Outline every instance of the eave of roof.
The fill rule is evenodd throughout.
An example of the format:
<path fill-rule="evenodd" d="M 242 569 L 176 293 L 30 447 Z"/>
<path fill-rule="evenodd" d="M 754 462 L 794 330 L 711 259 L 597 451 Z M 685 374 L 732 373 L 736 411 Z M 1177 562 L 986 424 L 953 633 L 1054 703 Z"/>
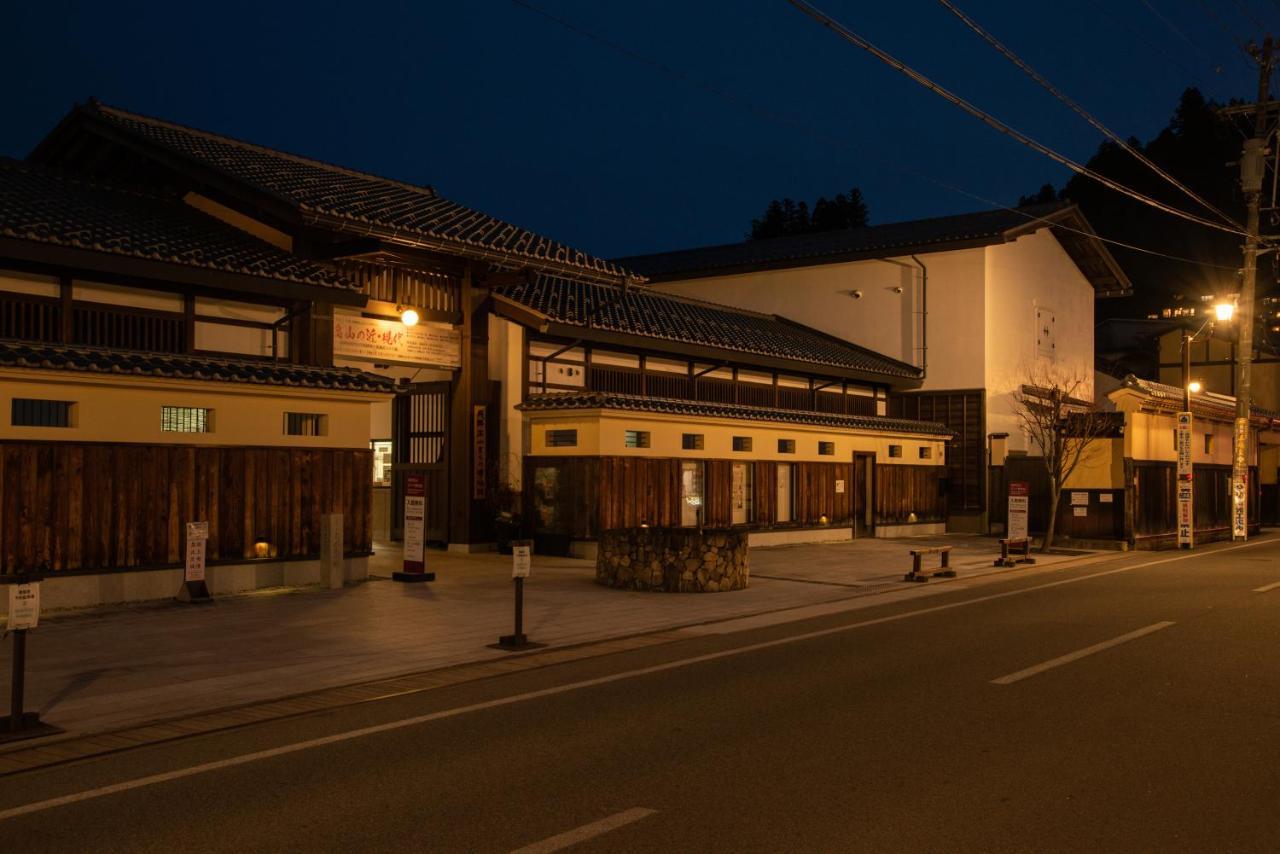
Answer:
<path fill-rule="evenodd" d="M 547 334 L 607 345 L 645 349 L 711 362 L 721 362 L 807 374 L 818 374 L 911 388 L 923 382 L 921 369 L 781 317 L 654 291 L 643 287 L 623 289 L 616 286 L 541 276 L 528 282 L 506 286 L 495 291 L 493 305 L 496 314 Z"/>
<path fill-rule="evenodd" d="M 998 245 L 1042 228 L 1065 224 L 1083 234 L 1059 229 L 1054 233 L 1073 235 L 1097 255 L 1093 275 L 1081 268 L 1098 289 L 1117 295 L 1132 288 L 1131 283 L 1076 207 L 1063 201 L 1015 210 L 1000 209 L 827 232 L 749 241 L 619 258 L 617 262 L 647 277 L 652 283 L 769 270 L 794 268 Z M 1082 264 L 1079 247 L 1064 245 L 1078 265 Z"/>
<path fill-rule="evenodd" d="M 258 293 L 273 292 L 345 303 L 364 304 L 357 285 L 333 270 L 289 253 L 174 199 L 53 171 L 31 164 L 0 158 L 0 255 L 21 261 L 193 284 L 221 286 Z"/>
<path fill-rule="evenodd" d="M 63 140 L 87 128 L 96 135 L 163 162 L 168 167 L 210 183 L 222 191 L 269 210 L 285 221 L 354 234 L 374 236 L 391 243 L 490 262 L 505 267 L 527 266 L 563 274 L 594 276 L 611 282 L 636 277 L 608 259 L 602 259 L 443 198 L 434 189 L 381 177 L 92 102 L 76 107 L 32 152 L 34 160 L 53 156 Z"/>
<path fill-rule="evenodd" d="M 602 392 L 562 392 L 530 395 L 517 409 L 529 412 L 592 410 L 621 410 L 685 416 L 780 422 L 860 430 L 928 435 L 947 438 L 954 436 L 954 431 L 939 423 L 874 416 L 848 415 L 733 404 L 710 403 Z"/>
<path fill-rule="evenodd" d="M 65 371 L 100 375 L 152 377 L 156 378 L 350 392 L 389 394 L 394 391 L 394 379 L 350 368 L 325 368 L 283 363 L 204 356 L 148 353 L 101 348 L 36 344 L 20 341 L 0 340 L 0 368 Z"/>

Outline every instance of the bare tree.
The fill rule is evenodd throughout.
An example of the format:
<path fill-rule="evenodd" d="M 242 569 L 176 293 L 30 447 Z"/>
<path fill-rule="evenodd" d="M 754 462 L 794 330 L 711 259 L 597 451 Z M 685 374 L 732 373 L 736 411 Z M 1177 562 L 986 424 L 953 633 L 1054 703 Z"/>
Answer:
<path fill-rule="evenodd" d="M 1055 537 L 1056 518 L 1063 486 L 1096 446 L 1096 441 L 1108 435 L 1114 428 L 1114 415 L 1097 409 L 1092 398 L 1091 384 L 1081 376 L 1051 369 L 1039 368 L 1029 372 L 1028 381 L 1013 393 L 1014 412 L 1026 437 L 1032 445 L 1039 449 L 1048 477 L 1050 500 L 1047 528 L 1041 551 L 1048 551 Z"/>

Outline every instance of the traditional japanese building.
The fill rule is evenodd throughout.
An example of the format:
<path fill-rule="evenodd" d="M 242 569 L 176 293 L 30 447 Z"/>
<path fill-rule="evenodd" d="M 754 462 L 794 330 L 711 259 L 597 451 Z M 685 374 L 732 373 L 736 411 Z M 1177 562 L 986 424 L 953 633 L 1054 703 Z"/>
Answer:
<path fill-rule="evenodd" d="M 783 317 L 654 292 L 629 270 L 443 198 L 432 188 L 395 181 L 91 102 L 73 109 L 23 163 L 5 163 L 0 177 L 0 369 L 11 417 L 0 432 L 5 470 L 30 486 L 6 494 L 0 523 L 6 572 L 36 568 L 85 577 L 81 598 L 143 598 L 156 592 L 134 580 L 155 569 L 173 571 L 186 521 L 209 521 L 213 570 L 232 589 L 299 578 L 316 563 L 319 514 L 342 512 L 353 576 L 377 540 L 399 538 L 405 476 L 418 471 L 427 481 L 427 539 L 459 550 L 492 548 L 497 514 L 512 509 L 544 548 L 580 551 L 606 527 L 633 525 L 744 525 L 762 542 L 940 530 L 946 519 L 944 445 L 952 431 L 936 423 L 889 417 L 890 396 L 919 387 L 920 368 Z"/>
<path fill-rule="evenodd" d="M 953 530 L 987 531 L 1002 502 L 991 498 L 989 469 L 1004 462 L 991 456 L 993 441 L 1007 435 L 1009 450 L 1026 450 L 1012 402 L 1014 392 L 1038 373 L 1048 372 L 1091 384 L 1094 365 L 1094 300 L 1125 295 L 1132 284 L 1075 205 L 1057 203 L 1016 210 L 994 210 L 622 258 L 618 262 L 647 277 L 651 288 L 769 312 L 783 312 L 795 320 L 918 367 L 921 384 L 889 395 L 889 415 L 942 422 L 956 433 L 946 459 L 949 524 Z"/>

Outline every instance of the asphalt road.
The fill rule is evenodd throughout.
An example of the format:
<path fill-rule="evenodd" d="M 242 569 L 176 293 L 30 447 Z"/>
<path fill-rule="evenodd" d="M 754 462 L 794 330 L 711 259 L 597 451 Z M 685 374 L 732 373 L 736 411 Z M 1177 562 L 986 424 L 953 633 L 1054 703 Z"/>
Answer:
<path fill-rule="evenodd" d="M 950 593 L 736 633 L 720 634 L 202 737 L 0 779 L 0 835 L 20 851 L 470 851 L 551 850 L 576 840 L 574 851 L 1280 851 L 1280 540 L 1239 548 L 1223 543 L 1186 555 L 1141 552 L 1082 567 L 992 581 Z"/>

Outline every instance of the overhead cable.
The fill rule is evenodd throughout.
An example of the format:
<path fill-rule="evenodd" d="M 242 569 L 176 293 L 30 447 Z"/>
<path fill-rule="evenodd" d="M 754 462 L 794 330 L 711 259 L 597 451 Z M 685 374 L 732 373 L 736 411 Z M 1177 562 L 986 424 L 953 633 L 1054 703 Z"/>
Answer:
<path fill-rule="evenodd" d="M 779 112 L 732 93 L 596 33 L 524 0 L 510 0 L 516 5 L 564 28 L 633 60 L 640 62 L 701 90 L 712 94 L 768 120 L 806 131 L 818 139 L 839 149 L 848 149 L 849 143 L 826 132 L 811 122 Z M 1170 254 L 1102 236 L 1090 231 L 1069 226 L 1019 208 L 1006 205 L 915 169 L 865 151 L 859 154 L 912 177 L 974 200 L 992 208 L 1015 214 L 1028 220 L 1140 253 L 1192 265 L 1236 272 L 1238 268 Z"/>
<path fill-rule="evenodd" d="M 1138 192 L 1064 155 L 1033 139 L 953 93 L 858 35 L 805 0 L 787 0 L 790 4 L 855 46 L 868 52 L 886 64 L 998 131 L 1079 174 L 1087 176 L 1113 190 L 1164 212 L 1210 228 L 1246 237 L 1244 230 L 1233 226 L 1224 225 L 1180 209 Z"/>
<path fill-rule="evenodd" d="M 941 5 L 951 12 L 973 31 L 1051 94 L 1088 122 L 1093 127 L 1176 188 L 1230 225 L 1243 229 L 1243 225 L 1195 192 L 1155 163 L 1124 139 L 1112 131 L 1074 100 L 1058 89 L 1043 76 L 949 0 L 937 0 Z"/>

